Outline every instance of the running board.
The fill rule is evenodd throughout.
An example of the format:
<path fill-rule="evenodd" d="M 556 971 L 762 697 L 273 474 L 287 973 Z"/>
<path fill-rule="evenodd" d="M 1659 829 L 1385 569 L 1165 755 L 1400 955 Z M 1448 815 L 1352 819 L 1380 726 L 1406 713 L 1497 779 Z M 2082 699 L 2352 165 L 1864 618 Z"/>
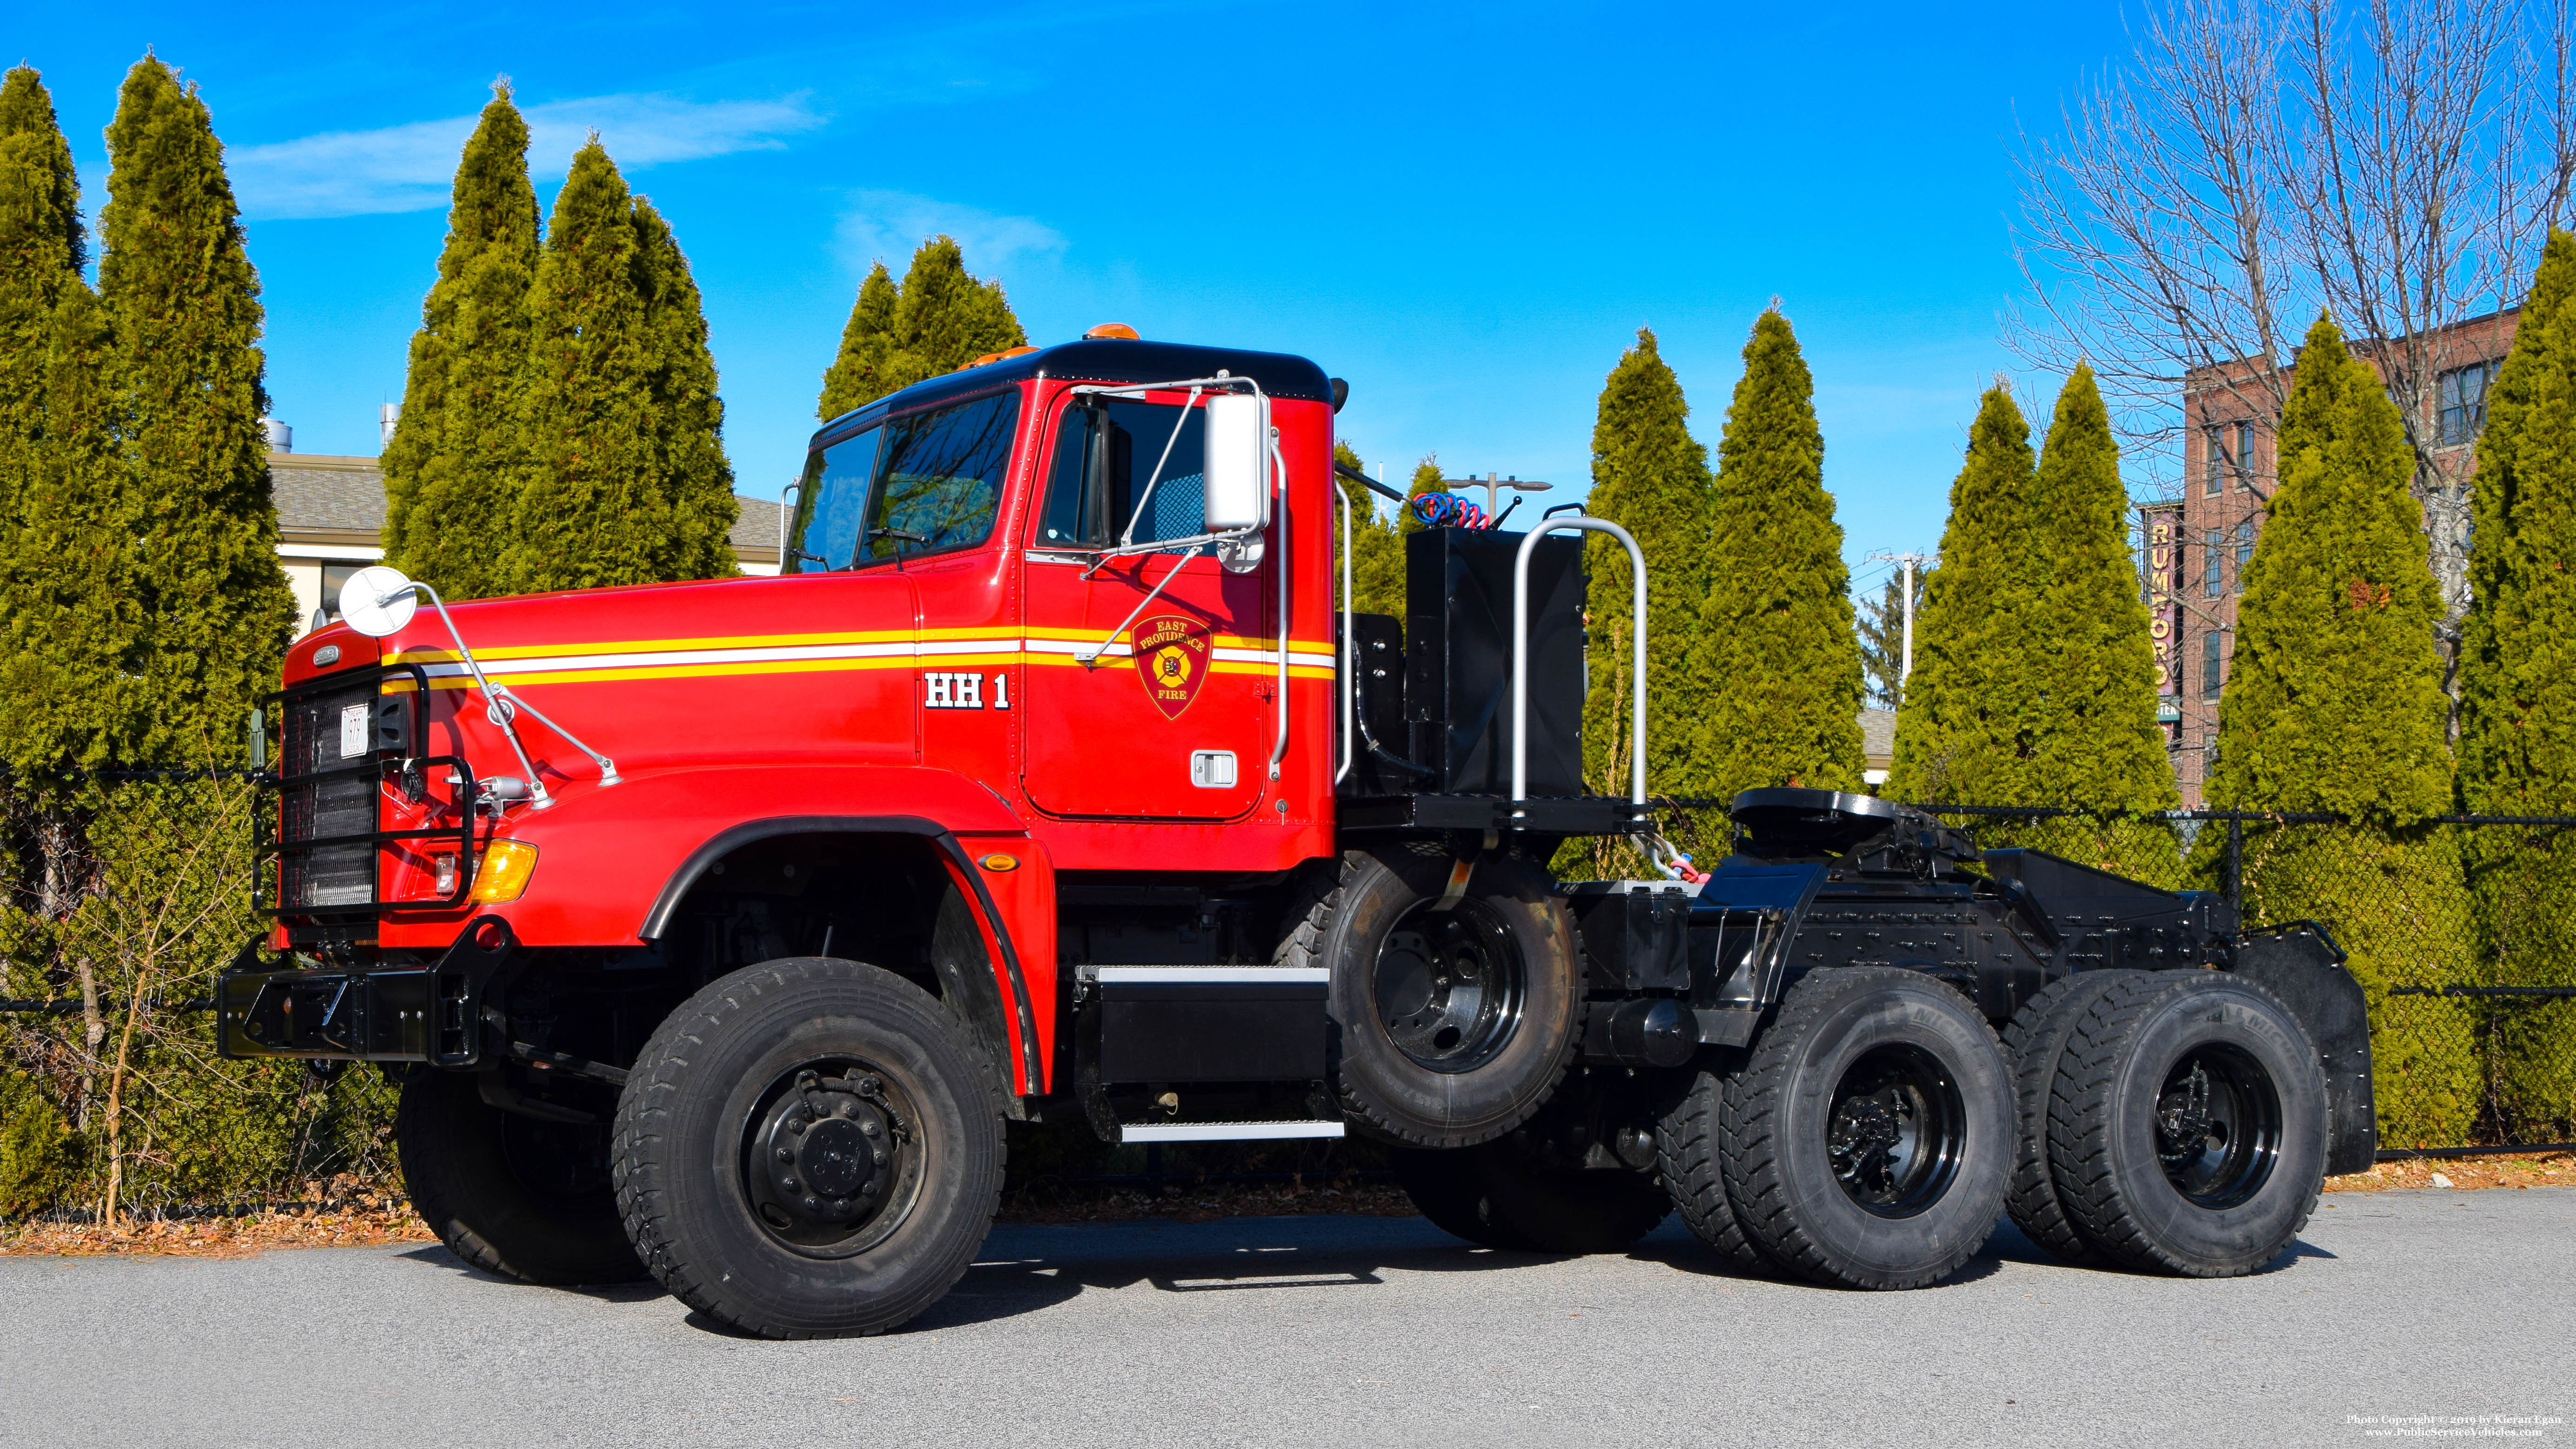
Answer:
<path fill-rule="evenodd" d="M 1340 1139 L 1346 1134 L 1342 1121 L 1248 1121 L 1140 1124 L 1120 1124 L 1120 1142 L 1147 1143 L 1293 1139 Z"/>

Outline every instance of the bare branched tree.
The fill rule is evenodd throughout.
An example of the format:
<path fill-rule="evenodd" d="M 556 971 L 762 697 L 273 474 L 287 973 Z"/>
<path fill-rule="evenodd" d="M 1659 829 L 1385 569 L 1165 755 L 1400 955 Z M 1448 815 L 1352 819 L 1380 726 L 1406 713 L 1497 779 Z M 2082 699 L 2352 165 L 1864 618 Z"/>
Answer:
<path fill-rule="evenodd" d="M 2466 359 L 2491 355 L 2550 226 L 2566 214 L 2576 161 L 2567 0 L 2371 0 L 2365 8 L 2329 0 L 2164 0 L 2142 20 L 2130 55 L 2066 105 L 2056 137 L 2023 137 L 2022 215 L 2014 239 L 2032 300 L 2009 320 L 2011 341 L 2028 360 L 2057 371 L 2091 360 L 2144 481 L 2175 487 L 2185 434 L 2200 417 L 2252 418 L 2269 430 L 2288 395 L 2296 341 L 2317 309 L 2326 309 L 2381 372 L 2405 420 L 2451 615 L 2465 610 L 2466 496 L 2437 466 L 2439 380 Z"/>

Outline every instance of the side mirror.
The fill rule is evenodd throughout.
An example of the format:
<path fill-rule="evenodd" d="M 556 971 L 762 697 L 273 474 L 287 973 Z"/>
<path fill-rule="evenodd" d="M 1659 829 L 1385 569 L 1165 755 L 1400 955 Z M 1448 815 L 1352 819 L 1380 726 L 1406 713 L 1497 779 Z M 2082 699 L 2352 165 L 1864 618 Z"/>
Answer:
<path fill-rule="evenodd" d="M 343 621 L 362 634 L 381 639 L 403 629 L 415 613 L 419 602 L 409 580 L 400 570 L 384 565 L 373 565 L 354 571 L 344 583 L 337 605 Z"/>
<path fill-rule="evenodd" d="M 1255 529 L 1268 522 L 1269 409 L 1265 398 L 1227 392 L 1211 397 L 1205 405 L 1205 528 L 1213 533 Z"/>

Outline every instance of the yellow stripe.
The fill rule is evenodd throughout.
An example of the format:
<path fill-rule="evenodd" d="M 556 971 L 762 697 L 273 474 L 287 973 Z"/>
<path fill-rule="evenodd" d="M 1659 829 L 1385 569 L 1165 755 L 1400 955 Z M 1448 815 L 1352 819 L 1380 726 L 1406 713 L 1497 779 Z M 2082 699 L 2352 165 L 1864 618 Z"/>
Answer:
<path fill-rule="evenodd" d="M 755 661 L 558 671 L 517 682 L 522 686 L 533 684 L 612 682 L 871 670 L 939 670 L 960 664 L 984 667 L 1019 665 L 1080 666 L 1082 662 L 1070 655 L 994 653 L 927 658 L 891 657 L 848 659 Z M 1209 666 L 1212 673 L 1269 677 L 1276 674 L 1276 661 L 1219 661 Z M 1329 666 L 1291 665 L 1289 673 L 1294 679 L 1331 680 L 1335 674 Z M 441 676 L 430 681 L 434 690 L 474 689 L 471 676 Z M 412 693 L 415 684 L 407 678 L 385 680 L 379 688 L 383 694 Z M 1122 656 L 1093 667 L 1125 666 L 1130 661 Z"/>
<path fill-rule="evenodd" d="M 553 657 L 558 655 L 790 647 L 868 643 L 1037 639 L 1088 642 L 1101 638 L 1097 629 L 1068 629 L 1031 626 L 815 633 L 593 642 L 562 642 L 534 645 L 480 647 L 475 652 L 479 660 L 508 660 Z M 461 656 L 449 648 L 417 647 L 383 654 L 381 663 L 461 663 Z M 1273 636 L 1215 635 L 1213 647 L 1240 649 L 1275 649 L 1277 641 Z M 1331 652 L 1329 641 L 1298 639 L 1290 642 L 1291 651 Z"/>

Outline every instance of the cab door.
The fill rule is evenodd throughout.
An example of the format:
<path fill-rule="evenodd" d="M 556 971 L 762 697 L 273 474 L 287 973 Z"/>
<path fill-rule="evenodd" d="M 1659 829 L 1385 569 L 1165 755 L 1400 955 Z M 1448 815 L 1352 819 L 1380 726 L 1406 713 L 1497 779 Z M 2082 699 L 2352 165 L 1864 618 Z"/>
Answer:
<path fill-rule="evenodd" d="M 1204 410 L 1183 392 L 1106 400 L 1067 394 L 1052 401 L 1046 422 L 1051 449 L 1023 562 L 1026 651 L 1022 759 L 1025 796 L 1039 811 L 1067 817 L 1227 820 L 1249 814 L 1265 796 L 1276 709 L 1275 579 L 1266 565 L 1240 574 L 1187 544 L 1103 558 L 1098 549 L 1189 538 L 1204 531 Z"/>

